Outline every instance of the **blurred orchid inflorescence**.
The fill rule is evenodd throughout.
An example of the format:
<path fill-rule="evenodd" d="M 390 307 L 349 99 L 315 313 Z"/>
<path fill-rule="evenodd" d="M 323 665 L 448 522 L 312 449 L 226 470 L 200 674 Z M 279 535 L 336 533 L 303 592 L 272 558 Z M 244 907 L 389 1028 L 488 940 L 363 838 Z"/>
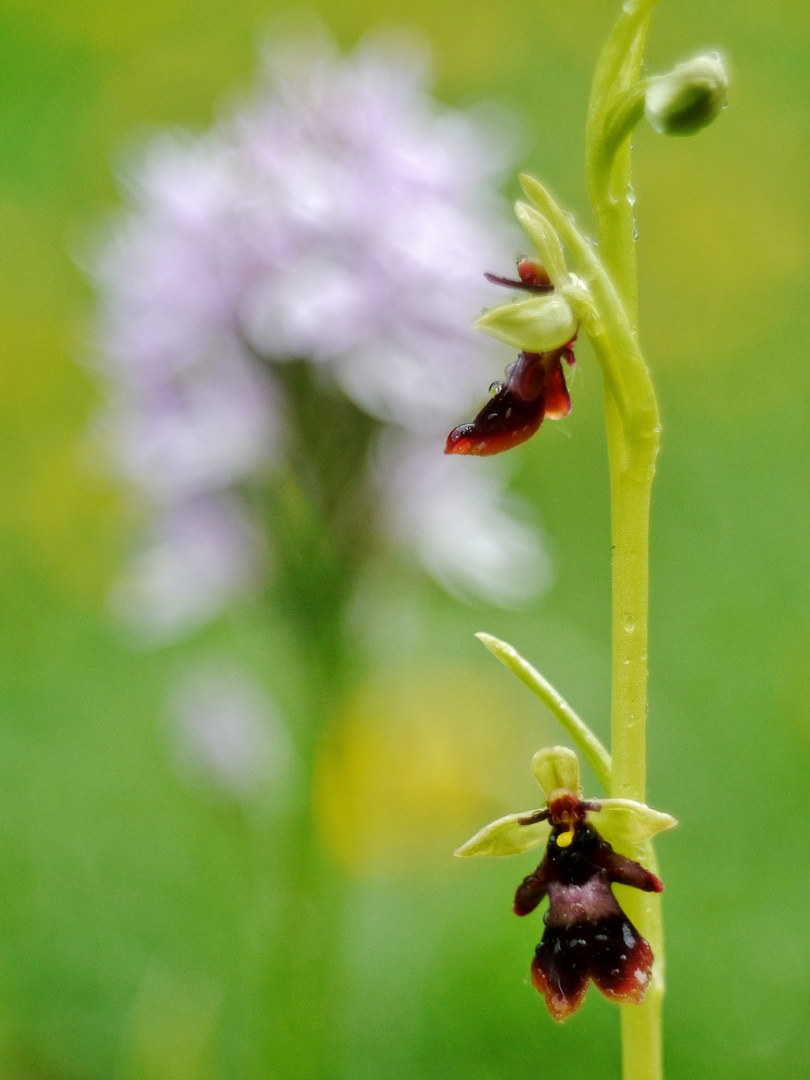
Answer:
<path fill-rule="evenodd" d="M 448 425 L 498 371 L 497 348 L 469 328 L 473 317 L 496 293 L 481 270 L 506 263 L 512 240 L 496 187 L 511 151 L 486 120 L 438 105 L 428 94 L 424 56 L 395 37 L 365 40 L 348 59 L 340 55 L 323 30 L 277 35 L 254 91 L 206 134 L 160 134 L 127 176 L 130 210 L 114 227 L 93 266 L 101 298 L 98 366 L 109 393 L 103 428 L 119 473 L 139 496 L 149 533 L 116 594 L 116 606 L 159 641 L 184 635 L 214 617 L 272 563 L 277 539 L 250 493 L 292 466 L 310 483 L 312 449 L 337 411 L 326 406 L 320 428 L 311 402 L 295 395 L 307 379 L 316 393 L 332 395 L 346 415 L 346 441 L 357 440 L 350 476 L 353 494 L 362 490 L 364 532 L 407 547 L 452 592 L 508 606 L 538 594 L 546 577 L 538 533 L 506 510 L 501 474 L 438 458 Z M 333 467 L 341 446 L 323 452 L 330 475 L 314 507 L 335 498 Z M 453 503 L 452 540 L 440 509 Z M 344 541 L 347 552 L 359 550 L 354 538 Z"/>

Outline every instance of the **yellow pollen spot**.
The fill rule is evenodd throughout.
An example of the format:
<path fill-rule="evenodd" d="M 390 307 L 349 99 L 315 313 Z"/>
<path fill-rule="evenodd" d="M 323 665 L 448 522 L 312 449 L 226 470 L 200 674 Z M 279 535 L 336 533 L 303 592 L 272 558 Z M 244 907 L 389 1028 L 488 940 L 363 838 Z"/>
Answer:
<path fill-rule="evenodd" d="M 557 840 L 557 846 L 563 848 L 570 846 L 574 838 L 574 829 L 570 826 L 567 832 L 558 835 Z"/>

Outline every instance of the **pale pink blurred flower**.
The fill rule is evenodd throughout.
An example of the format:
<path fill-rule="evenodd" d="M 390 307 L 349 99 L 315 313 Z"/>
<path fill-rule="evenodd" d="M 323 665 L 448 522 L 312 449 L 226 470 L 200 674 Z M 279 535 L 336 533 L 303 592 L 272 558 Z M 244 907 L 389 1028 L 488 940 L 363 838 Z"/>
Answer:
<path fill-rule="evenodd" d="M 133 554 L 128 570 L 114 588 L 111 597 L 111 607 L 123 620 L 148 629 L 148 638 L 153 641 L 171 640 L 180 631 L 202 625 L 217 616 L 233 597 L 256 582 L 256 556 L 262 545 L 257 530 L 240 501 L 229 492 L 214 492 L 171 502 L 160 509 L 142 546 Z"/>
<path fill-rule="evenodd" d="M 537 534 L 506 514 L 497 464 L 441 460 L 442 436 L 480 401 L 480 388 L 504 368 L 501 348 L 470 330 L 470 321 L 497 297 L 482 272 L 508 268 L 513 242 L 494 186 L 507 161 L 493 133 L 470 115 L 439 106 L 427 95 L 424 63 L 394 40 L 366 42 L 344 59 L 322 33 L 284 41 L 266 54 L 262 76 L 252 95 L 205 135 L 165 134 L 155 139 L 129 180 L 131 207 L 94 266 L 102 300 L 99 349 L 109 394 L 106 427 L 118 469 L 146 501 L 153 519 L 153 546 L 138 555 L 117 604 L 162 639 L 178 635 L 209 619 L 257 574 L 257 556 L 234 486 L 270 464 L 283 448 L 283 418 L 273 384 L 273 366 L 295 357 L 318 365 L 357 405 L 395 430 L 378 459 L 375 473 L 384 503 L 379 525 L 409 545 L 430 573 L 454 590 L 507 605 L 528 599 L 544 585 L 546 569 Z"/>
<path fill-rule="evenodd" d="M 442 455 L 442 444 L 429 441 L 408 446 L 401 440 L 393 441 L 383 447 L 383 507 L 390 533 L 402 544 L 410 546 L 426 570 L 452 594 L 465 601 L 477 599 L 505 607 L 519 607 L 540 593 L 551 579 L 551 565 L 533 527 L 520 515 L 521 505 L 512 499 L 515 514 L 508 513 L 509 500 L 505 498 L 500 477 L 489 470 L 465 468 L 463 458 Z"/>
<path fill-rule="evenodd" d="M 175 680 L 168 698 L 169 737 L 176 763 L 182 773 L 193 783 L 206 785 L 222 794 L 239 799 L 249 798 L 272 786 L 277 795 L 287 783 L 294 755 L 290 735 L 279 713 L 256 678 L 246 670 L 221 657 L 214 657 L 191 668 Z"/>

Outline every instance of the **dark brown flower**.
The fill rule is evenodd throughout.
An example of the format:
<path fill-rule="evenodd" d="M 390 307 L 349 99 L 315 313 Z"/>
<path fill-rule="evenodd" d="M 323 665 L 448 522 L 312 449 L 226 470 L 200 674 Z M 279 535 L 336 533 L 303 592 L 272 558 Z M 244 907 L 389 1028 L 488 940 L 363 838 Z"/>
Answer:
<path fill-rule="evenodd" d="M 574 337 L 561 346 L 545 352 L 522 351 L 516 360 L 507 368 L 503 383 L 493 383 L 490 389 L 492 398 L 471 422 L 457 427 L 448 436 L 445 453 L 450 454 L 486 456 L 502 452 L 520 444 L 532 436 L 545 418 L 558 419 L 570 413 L 571 403 L 561 362 L 563 357 L 570 366 L 575 363 L 573 348 Z M 524 258 L 517 262 L 519 280 L 485 274 L 491 282 L 515 289 L 542 294 L 552 293 L 554 288 L 542 264 L 535 260 Z M 507 307 L 495 311 L 513 310 Z"/>
<path fill-rule="evenodd" d="M 549 793 L 548 808 L 525 820 L 527 825 L 545 815 L 552 827 L 544 858 L 536 870 L 521 883 L 515 895 L 514 912 L 522 916 L 532 912 L 547 895 L 550 905 L 544 917 L 545 929 L 531 966 L 532 983 L 544 997 L 551 1016 L 559 1022 L 575 1012 L 583 1001 L 590 978 L 605 996 L 619 1002 L 640 1002 L 644 997 L 651 975 L 653 959 L 652 949 L 623 912 L 613 894 L 611 883 L 628 885 L 649 892 L 662 892 L 663 886 L 658 878 L 639 864 L 615 852 L 586 818 L 587 811 L 598 811 L 600 803 L 580 801 L 570 790 Z"/>

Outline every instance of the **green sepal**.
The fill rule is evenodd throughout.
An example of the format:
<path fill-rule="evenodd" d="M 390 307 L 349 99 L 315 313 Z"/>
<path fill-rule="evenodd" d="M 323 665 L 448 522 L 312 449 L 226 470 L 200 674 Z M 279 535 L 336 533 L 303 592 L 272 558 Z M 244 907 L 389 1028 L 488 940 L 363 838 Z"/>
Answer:
<path fill-rule="evenodd" d="M 458 857 L 487 856 L 508 856 L 520 853 L 547 844 L 551 830 L 548 821 L 535 822 L 531 824 L 521 824 L 521 820 L 530 818 L 536 811 L 530 811 L 508 815 L 487 825 L 453 853 Z"/>
<path fill-rule="evenodd" d="M 678 824 L 677 820 L 670 815 L 652 809 L 645 804 L 621 798 L 599 800 L 601 808 L 599 811 L 590 811 L 589 815 L 598 831 L 612 844 L 622 846 L 639 844 L 645 842 L 658 833 Z"/>
<path fill-rule="evenodd" d="M 548 294 L 496 307 L 485 313 L 474 322 L 476 329 L 520 350 L 535 353 L 544 353 L 563 346 L 575 336 L 578 325 L 569 305 L 563 297 L 555 294 Z"/>
<path fill-rule="evenodd" d="M 564 788 L 581 798 L 582 794 L 579 763 L 576 753 L 572 749 L 560 746 L 541 749 L 532 758 L 531 769 L 539 785 L 547 797 L 553 791 Z"/>

